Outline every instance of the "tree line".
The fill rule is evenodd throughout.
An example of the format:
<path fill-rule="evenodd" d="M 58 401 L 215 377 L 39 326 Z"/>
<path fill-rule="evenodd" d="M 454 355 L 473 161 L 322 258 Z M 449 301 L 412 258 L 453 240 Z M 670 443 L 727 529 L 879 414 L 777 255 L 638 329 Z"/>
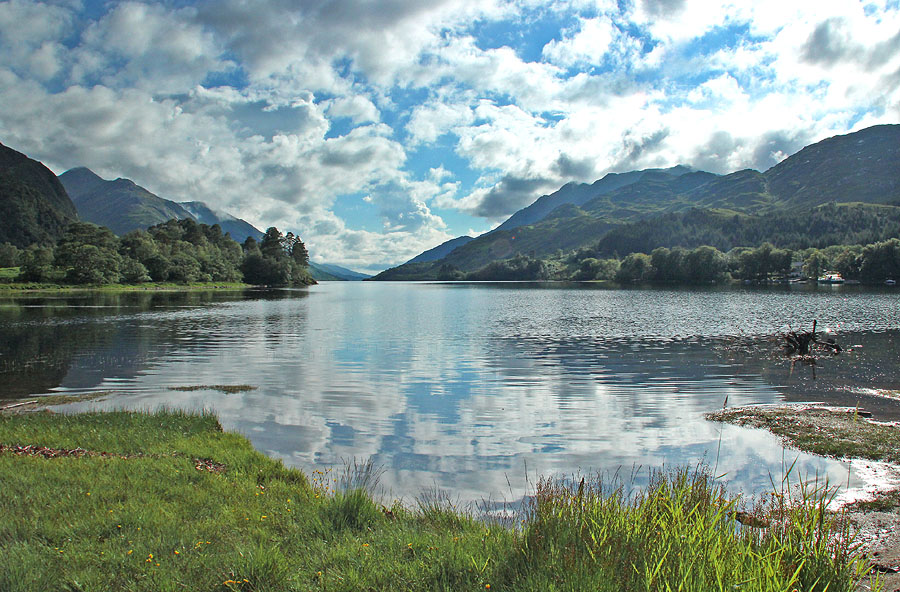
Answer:
<path fill-rule="evenodd" d="M 768 242 L 780 248 L 799 250 L 810 248 L 823 248 L 833 245 L 866 245 L 900 236 L 900 208 L 895 205 L 857 204 L 837 204 L 833 203 L 802 211 L 778 212 L 762 215 L 751 215 L 725 211 L 695 208 L 684 212 L 666 214 L 614 228 L 597 243 L 595 248 L 602 256 L 607 257 L 638 252 L 649 253 L 655 248 L 675 245 L 690 248 L 708 245 L 725 252 L 742 245 L 758 246 Z"/>
<path fill-rule="evenodd" d="M 796 251 L 778 248 L 767 242 L 757 247 L 736 247 L 724 253 L 712 246 L 702 246 L 692 249 L 659 247 L 648 253 L 632 253 L 623 258 L 599 258 L 597 249 L 584 249 L 571 253 L 560 271 L 563 279 L 584 280 L 613 280 L 623 283 L 645 282 L 693 284 L 721 283 L 733 279 L 755 282 L 784 280 L 792 277 L 816 279 L 828 271 L 836 271 L 846 279 L 868 284 L 880 284 L 887 280 L 900 278 L 900 239 L 895 238 L 866 245 L 834 245 L 823 249 L 811 248 Z"/>
<path fill-rule="evenodd" d="M 879 284 L 887 280 L 900 278 L 900 239 L 894 238 L 865 245 L 843 245 L 795 250 L 778 248 L 767 242 L 757 247 L 739 247 L 723 252 L 712 246 L 704 245 L 692 249 L 659 247 L 649 253 L 635 252 L 623 257 L 602 257 L 602 246 L 581 249 L 542 260 L 520 254 L 510 259 L 493 262 L 475 271 L 466 273 L 449 264 L 442 264 L 437 273 L 437 280 L 494 281 L 566 280 L 581 281 L 610 280 L 625 284 L 636 283 L 702 284 L 721 283 L 734 280 L 754 282 L 782 281 L 791 278 L 817 278 L 829 271 L 837 271 L 846 279 L 868 284 Z"/>
<path fill-rule="evenodd" d="M 173 219 L 144 230 L 134 230 L 118 238 L 107 228 L 84 222 L 71 222 L 55 246 L 32 245 L 23 251 L 8 243 L 0 244 L 0 267 L 20 267 L 18 280 L 30 282 L 51 282 L 77 285 L 134 284 L 149 282 L 169 282 L 181 284 L 200 282 L 242 282 L 256 285 L 289 286 L 309 285 L 315 283 L 308 271 L 309 257 L 307 250 L 301 239 L 290 232 L 285 236 L 275 227 L 269 228 L 259 243 L 250 236 L 241 246 L 224 233 L 218 224 L 211 226 L 188 219 Z"/>

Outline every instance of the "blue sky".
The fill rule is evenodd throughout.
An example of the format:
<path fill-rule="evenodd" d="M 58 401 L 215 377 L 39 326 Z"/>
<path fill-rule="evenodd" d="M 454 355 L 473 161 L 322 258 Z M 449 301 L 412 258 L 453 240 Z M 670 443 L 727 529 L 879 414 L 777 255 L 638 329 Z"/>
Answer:
<path fill-rule="evenodd" d="M 315 259 L 370 272 L 396 265 L 450 238 L 488 231 L 517 210 L 570 181 L 591 182 L 609 172 L 682 164 L 722 174 L 747 167 L 765 170 L 808 143 L 878 123 L 900 123 L 900 5 L 899 1 L 805 0 L 575 0 L 567 2 L 480 0 L 236 0 L 157 2 L 103 2 L 7 0 L 0 5 L 0 142 L 42 161 L 57 173 L 84 165 L 106 178 L 126 177 L 170 200 L 200 200 L 264 228 L 273 225 L 302 235 Z"/>

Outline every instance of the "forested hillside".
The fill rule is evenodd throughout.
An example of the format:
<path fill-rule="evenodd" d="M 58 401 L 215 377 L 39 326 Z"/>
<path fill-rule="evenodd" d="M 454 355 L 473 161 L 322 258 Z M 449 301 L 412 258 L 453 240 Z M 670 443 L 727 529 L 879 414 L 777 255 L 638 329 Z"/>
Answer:
<path fill-rule="evenodd" d="M 64 172 L 59 178 L 69 193 L 77 209 L 82 220 L 106 227 L 121 236 L 133 230 L 147 228 L 174 218 L 181 219 L 193 218 L 191 214 L 179 204 L 159 197 L 128 179 L 104 180 L 86 168 L 81 167 Z"/>
<path fill-rule="evenodd" d="M 8 243 L 21 248 L 35 243 L 51 244 L 58 240 L 68 223 L 77 219 L 76 209 L 57 177 L 41 163 L 5 146 L 0 143 L 0 244 Z"/>
<path fill-rule="evenodd" d="M 150 282 L 183 284 L 204 283 L 244 283 L 273 286 L 301 286 L 315 283 L 308 270 L 308 253 L 302 241 L 291 233 L 284 235 L 274 227 L 269 229 L 260 242 L 249 237 L 242 246 L 223 233 L 219 227 L 200 224 L 191 219 L 177 220 L 173 219 L 145 230 L 134 230 L 118 238 L 110 229 L 85 222 L 71 222 L 56 245 L 48 246 L 33 245 L 22 251 L 4 246 L 0 251 L 0 264 L 14 263 L 20 268 L 18 281 L 77 285 L 138 284 Z"/>
<path fill-rule="evenodd" d="M 897 236 L 897 207 L 900 203 L 900 125 L 880 125 L 842 136 L 836 136 L 807 147 L 763 173 L 747 169 L 722 176 L 680 167 L 608 175 L 591 185 L 569 184 L 513 215 L 507 222 L 429 264 L 411 263 L 381 272 L 374 280 L 435 279 L 454 270 L 469 274 L 491 263 L 521 256 L 544 259 L 561 257 L 567 250 L 594 249 L 603 256 L 651 251 L 659 246 L 693 248 L 704 244 L 727 250 L 737 246 L 756 247 L 766 242 L 792 249 L 845 244 L 868 244 Z"/>

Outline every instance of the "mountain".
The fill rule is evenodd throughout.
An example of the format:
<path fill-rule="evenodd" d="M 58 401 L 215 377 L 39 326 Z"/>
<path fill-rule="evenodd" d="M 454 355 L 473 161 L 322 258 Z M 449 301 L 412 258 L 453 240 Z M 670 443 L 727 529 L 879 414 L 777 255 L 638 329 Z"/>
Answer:
<path fill-rule="evenodd" d="M 8 242 L 22 249 L 34 243 L 49 244 L 54 243 L 59 239 L 68 223 L 78 218 L 76 208 L 63 186 L 53 173 L 42 164 L 0 143 L 0 243 Z"/>
<path fill-rule="evenodd" d="M 559 206 L 566 204 L 581 205 L 600 195 L 637 182 L 649 174 L 660 173 L 676 177 L 691 171 L 688 167 L 680 165 L 667 169 L 649 169 L 624 173 L 609 173 L 592 184 L 584 184 L 568 183 L 552 194 L 542 196 L 530 205 L 515 213 L 494 230 L 508 230 L 540 221 Z"/>
<path fill-rule="evenodd" d="M 144 229 L 173 218 L 194 220 L 211 226 L 217 224 L 236 241 L 242 243 L 249 235 L 259 240 L 264 234 L 247 222 L 226 213 L 213 210 L 207 204 L 197 201 L 179 203 L 159 197 L 130 180 L 120 178 L 113 181 L 104 180 L 86 167 L 78 167 L 65 172 L 59 178 L 74 202 L 81 219 L 110 228 L 114 233 L 121 235 L 136 229 Z"/>
<path fill-rule="evenodd" d="M 551 216 L 559 218 L 563 212 L 574 212 L 579 210 L 565 209 L 557 211 L 561 206 L 571 205 L 580 206 L 601 195 L 638 182 L 644 179 L 673 179 L 691 172 L 689 167 L 680 165 L 666 169 L 649 169 L 624 173 L 610 173 L 591 184 L 568 183 L 552 194 L 542 196 L 530 205 L 516 212 L 508 219 L 489 233 L 494 241 L 501 237 L 513 237 L 503 232 L 531 225 Z M 465 236 L 453 239 L 422 253 L 409 261 L 404 265 L 436 261 L 449 255 L 453 250 L 475 240 L 470 237 Z M 494 259 L 489 256 L 475 255 L 467 258 L 466 267 L 476 261 L 483 265 Z M 560 230 L 564 232 L 575 230 L 566 226 Z M 523 243 L 520 235 L 519 242 Z"/>
<path fill-rule="evenodd" d="M 360 281 L 366 279 L 372 276 L 366 274 L 360 273 L 334 264 L 309 262 L 309 271 L 313 278 L 319 281 Z"/>
<path fill-rule="evenodd" d="M 218 223 L 224 234 L 229 234 L 233 240 L 242 244 L 250 235 L 259 242 L 264 233 L 249 223 L 224 212 L 218 212 L 211 209 L 205 202 L 193 201 L 191 202 L 181 202 L 180 205 L 192 215 L 198 222 L 212 226 Z"/>
<path fill-rule="evenodd" d="M 900 236 L 900 207 L 882 204 L 832 202 L 801 211 L 778 210 L 762 214 L 741 214 L 728 210 L 698 208 L 683 212 L 667 214 L 613 228 L 592 247 L 594 258 L 605 258 L 635 252 L 649 253 L 658 247 L 680 247 L 691 249 L 705 245 L 712 246 L 724 252 L 739 246 L 757 246 L 767 241 L 777 247 L 798 250 L 811 247 L 822 248 L 832 245 L 871 244 Z"/>
<path fill-rule="evenodd" d="M 900 125 L 880 125 L 813 143 L 765 172 L 743 170 L 722 176 L 682 166 L 607 175 L 591 185 L 568 184 L 549 196 L 543 196 L 492 231 L 458 247 L 439 260 L 428 262 L 411 262 L 383 272 L 372 279 L 380 280 L 436 279 L 442 271 L 473 271 L 491 262 L 521 254 L 543 258 L 558 252 L 593 246 L 609 234 L 616 238 L 615 229 L 622 228 L 621 239 L 607 241 L 606 253 L 613 243 L 620 255 L 631 251 L 618 249 L 630 245 L 680 246 L 698 240 L 683 229 L 694 225 L 698 235 L 715 236 L 721 245 L 776 231 L 766 222 L 774 220 L 786 228 L 789 224 L 781 218 L 765 218 L 779 214 L 800 219 L 807 215 L 820 219 L 823 213 L 812 210 L 828 203 L 900 204 Z M 864 236 L 846 224 L 836 231 L 822 224 L 806 230 L 819 237 Z M 839 212 L 845 219 L 871 225 L 877 209 L 860 207 Z M 698 209 L 711 211 L 716 215 L 686 219 L 677 215 Z M 740 232 L 743 223 L 754 225 L 754 232 Z M 874 236 L 889 231 L 882 226 L 868 234 Z M 724 230 L 715 228 L 723 219 L 729 221 Z M 680 224 L 682 231 L 672 230 Z"/>
<path fill-rule="evenodd" d="M 310 260 L 308 268 L 310 275 L 317 281 L 347 281 L 330 273 L 311 261 Z"/>
<path fill-rule="evenodd" d="M 466 244 L 474 239 L 468 236 L 462 236 L 449 240 L 439 245 L 420 254 L 406 263 L 417 263 L 435 261 L 441 259 L 458 247 Z"/>
<path fill-rule="evenodd" d="M 58 177 L 71 196 L 81 219 L 111 229 L 116 235 L 122 235 L 132 230 L 147 228 L 174 218 L 181 219 L 194 217 L 187 210 L 177 203 L 157 196 L 128 179 L 120 178 L 110 181 L 101 178 L 88 169 L 82 167 L 67 171 Z"/>
<path fill-rule="evenodd" d="M 767 171 L 765 175 L 768 183 L 769 193 L 777 198 L 781 207 L 792 208 L 815 206 L 833 201 L 839 202 L 854 201 L 870 203 L 889 203 L 900 199 L 900 125 L 877 125 L 851 134 L 836 136 L 806 147 Z"/>

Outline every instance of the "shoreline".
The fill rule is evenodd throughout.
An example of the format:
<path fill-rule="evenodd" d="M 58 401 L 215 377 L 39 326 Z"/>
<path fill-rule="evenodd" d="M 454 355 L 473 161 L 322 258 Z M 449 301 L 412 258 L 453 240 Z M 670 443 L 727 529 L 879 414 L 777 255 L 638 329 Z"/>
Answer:
<path fill-rule="evenodd" d="M 660 472 L 646 491 L 636 496 L 602 490 L 602 483 L 569 484 L 542 478 L 523 514 L 507 521 L 489 520 L 440 500 L 420 500 L 412 508 L 396 501 L 388 508 L 371 499 L 368 486 L 377 485 L 377 466 L 353 464 L 341 472 L 320 471 L 304 474 L 260 453 L 243 436 L 223 431 L 215 416 L 174 411 L 54 413 L 47 403 L 66 404 L 80 396 L 55 396 L 0 412 L 0 472 L 8 493 L 5 504 L 10 520 L 0 527 L 0 588 L 14 590 L 55 589 L 75 580 L 89 588 L 129 589 L 304 590 L 333 589 L 476 590 L 621 589 L 623 573 L 631 578 L 628 589 L 675 587 L 680 583 L 697 590 L 755 582 L 780 589 L 805 588 L 824 577 L 832 590 L 855 590 L 869 563 L 840 536 L 845 524 L 838 516 L 821 517 L 828 497 L 813 491 L 789 504 L 769 508 L 765 525 L 745 522 L 744 505 L 702 470 L 686 468 Z M 797 557 L 793 541 L 807 541 Z M 809 567 L 796 570 L 794 558 Z"/>
<path fill-rule="evenodd" d="M 900 423 L 875 420 L 871 413 L 858 407 L 840 407 L 819 403 L 779 403 L 725 408 L 705 414 L 707 420 L 751 428 L 764 429 L 781 438 L 786 446 L 815 455 L 844 460 L 850 463 L 862 464 L 867 477 L 862 497 L 853 497 L 846 494 L 836 496 L 837 508 L 847 507 L 859 511 L 900 509 Z"/>
<path fill-rule="evenodd" d="M 855 543 L 868 556 L 884 590 L 900 590 L 900 422 L 884 422 L 873 419 L 870 413 L 854 407 L 834 407 L 819 403 L 794 403 L 790 404 L 756 405 L 726 408 L 705 415 L 708 420 L 766 430 L 782 439 L 788 446 L 817 455 L 846 459 L 868 474 L 870 485 L 863 490 L 869 498 L 843 499 L 836 497 L 837 506 L 833 510 L 846 515 L 853 526 Z M 872 578 L 858 586 L 859 592 L 873 589 Z"/>
<path fill-rule="evenodd" d="M 260 287 L 237 282 L 209 282 L 207 283 L 177 284 L 171 283 L 123 284 L 95 285 L 76 285 L 33 283 L 0 283 L 0 296 L 42 292 L 57 293 L 73 293 L 80 292 L 103 293 L 138 292 L 212 291 L 233 291 L 253 289 Z"/>

